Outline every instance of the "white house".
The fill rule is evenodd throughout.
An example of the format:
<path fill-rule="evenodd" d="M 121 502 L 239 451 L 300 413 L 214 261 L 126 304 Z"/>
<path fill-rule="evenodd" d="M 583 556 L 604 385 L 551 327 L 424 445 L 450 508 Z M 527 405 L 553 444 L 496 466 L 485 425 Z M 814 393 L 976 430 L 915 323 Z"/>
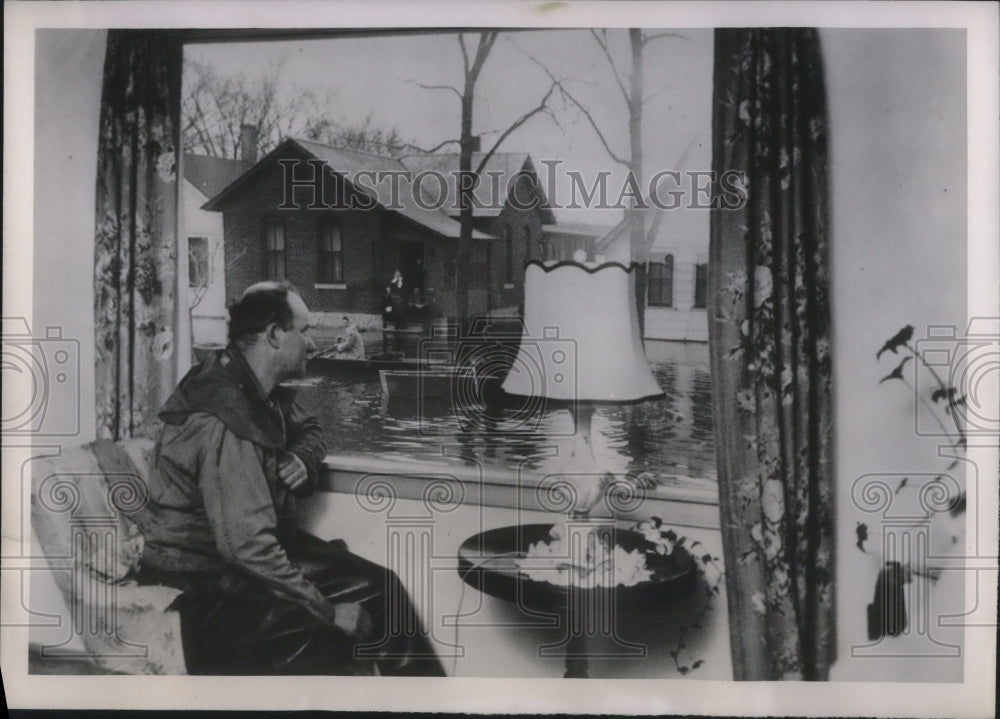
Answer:
<path fill-rule="evenodd" d="M 686 207 L 647 213 L 646 220 L 651 228 L 655 223 L 655 237 L 647 264 L 647 282 L 644 336 L 648 339 L 694 342 L 708 342 L 708 328 L 706 310 L 709 237 L 708 210 Z M 624 221 L 597 241 L 594 253 L 604 255 L 608 260 L 627 262 L 631 261 L 628 223 Z"/>
<path fill-rule="evenodd" d="M 224 343 L 226 338 L 227 304 L 225 277 L 225 256 L 223 242 L 223 219 L 221 213 L 201 209 L 206 202 L 254 164 L 248 160 L 234 160 L 189 154 L 184 155 L 183 211 L 185 250 L 188 257 L 188 307 L 190 308 L 193 344 Z"/>
<path fill-rule="evenodd" d="M 645 338 L 650 339 L 708 342 L 707 295 L 707 277 L 709 242 L 709 214 L 707 210 L 680 208 L 665 211 L 656 232 L 647 267 L 647 290 L 645 318 Z"/>

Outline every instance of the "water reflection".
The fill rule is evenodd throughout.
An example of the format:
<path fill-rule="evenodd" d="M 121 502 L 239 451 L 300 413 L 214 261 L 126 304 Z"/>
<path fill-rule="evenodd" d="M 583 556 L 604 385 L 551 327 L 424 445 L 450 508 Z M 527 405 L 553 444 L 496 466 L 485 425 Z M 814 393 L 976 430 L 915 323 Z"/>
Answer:
<path fill-rule="evenodd" d="M 301 387 L 300 400 L 318 416 L 326 429 L 331 452 L 348 454 L 382 453 L 418 459 L 440 458 L 455 462 L 513 467 L 520 465 L 543 472 L 558 470 L 558 448 L 572 435 L 573 425 L 569 410 L 547 408 L 535 401 L 529 408 L 499 410 L 461 401 L 457 409 L 451 401 L 393 397 L 391 402 L 383 399 L 377 375 L 322 377 Z M 649 342 L 646 350 L 653 372 L 667 397 L 635 405 L 599 407 L 593 419 L 593 442 L 595 455 L 604 467 L 618 474 L 649 472 L 656 474 L 716 478 L 709 361 L 707 345 Z"/>

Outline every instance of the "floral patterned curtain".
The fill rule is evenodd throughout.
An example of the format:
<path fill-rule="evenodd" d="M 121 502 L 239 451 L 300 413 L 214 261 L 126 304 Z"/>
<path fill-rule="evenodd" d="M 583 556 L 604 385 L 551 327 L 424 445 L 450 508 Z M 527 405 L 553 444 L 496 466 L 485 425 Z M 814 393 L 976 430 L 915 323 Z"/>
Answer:
<path fill-rule="evenodd" d="M 176 299 L 177 221 L 177 166 L 182 50 L 180 42 L 160 30 L 112 30 L 108 33 L 101 106 L 97 187 L 95 262 L 96 395 L 98 437 L 114 439 L 155 434 L 156 413 L 176 382 L 174 343 L 177 314 Z"/>
<path fill-rule="evenodd" d="M 713 112 L 713 169 L 719 174 L 733 170 L 745 173 L 746 203 L 735 209 L 715 209 L 711 218 L 710 334 L 723 539 L 727 572 L 733 665 L 737 680 L 826 680 L 836 647 L 834 628 L 834 517 L 829 280 L 828 276 L 827 121 L 824 78 L 818 33 L 810 29 L 721 29 L 716 31 Z M 732 207 L 734 195 L 718 193 L 717 200 Z"/>

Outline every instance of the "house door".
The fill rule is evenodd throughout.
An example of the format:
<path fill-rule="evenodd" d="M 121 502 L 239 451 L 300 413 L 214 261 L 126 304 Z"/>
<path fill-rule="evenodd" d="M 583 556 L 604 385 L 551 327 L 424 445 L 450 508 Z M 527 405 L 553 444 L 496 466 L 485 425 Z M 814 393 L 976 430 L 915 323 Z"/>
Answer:
<path fill-rule="evenodd" d="M 414 289 L 419 289 L 422 296 L 425 292 L 426 277 L 425 254 L 424 242 L 419 241 L 400 241 L 398 247 L 398 268 L 404 279 L 404 292 L 407 296 L 411 295 Z"/>

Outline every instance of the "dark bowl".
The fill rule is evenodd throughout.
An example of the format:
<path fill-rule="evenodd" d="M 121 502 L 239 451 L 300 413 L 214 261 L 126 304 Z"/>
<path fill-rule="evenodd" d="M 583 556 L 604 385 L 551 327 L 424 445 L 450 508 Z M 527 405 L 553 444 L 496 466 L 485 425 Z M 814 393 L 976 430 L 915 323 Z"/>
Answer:
<path fill-rule="evenodd" d="M 655 554 L 654 545 L 637 532 L 615 528 L 612 533 L 615 543 L 627 552 L 637 549 L 646 553 L 648 567 L 653 573 L 651 579 L 629 587 L 622 586 L 588 589 L 533 580 L 519 570 L 516 561 L 526 555 L 529 547 L 538 541 L 551 541 L 551 524 L 530 524 L 488 530 L 467 539 L 458 551 L 458 571 L 462 579 L 471 586 L 492 596 L 534 609 L 556 610 L 564 608 L 573 593 L 600 595 L 613 592 L 616 604 L 621 607 L 657 604 L 684 596 L 693 589 L 697 572 L 695 560 L 684 548 L 678 547 L 667 557 Z"/>

